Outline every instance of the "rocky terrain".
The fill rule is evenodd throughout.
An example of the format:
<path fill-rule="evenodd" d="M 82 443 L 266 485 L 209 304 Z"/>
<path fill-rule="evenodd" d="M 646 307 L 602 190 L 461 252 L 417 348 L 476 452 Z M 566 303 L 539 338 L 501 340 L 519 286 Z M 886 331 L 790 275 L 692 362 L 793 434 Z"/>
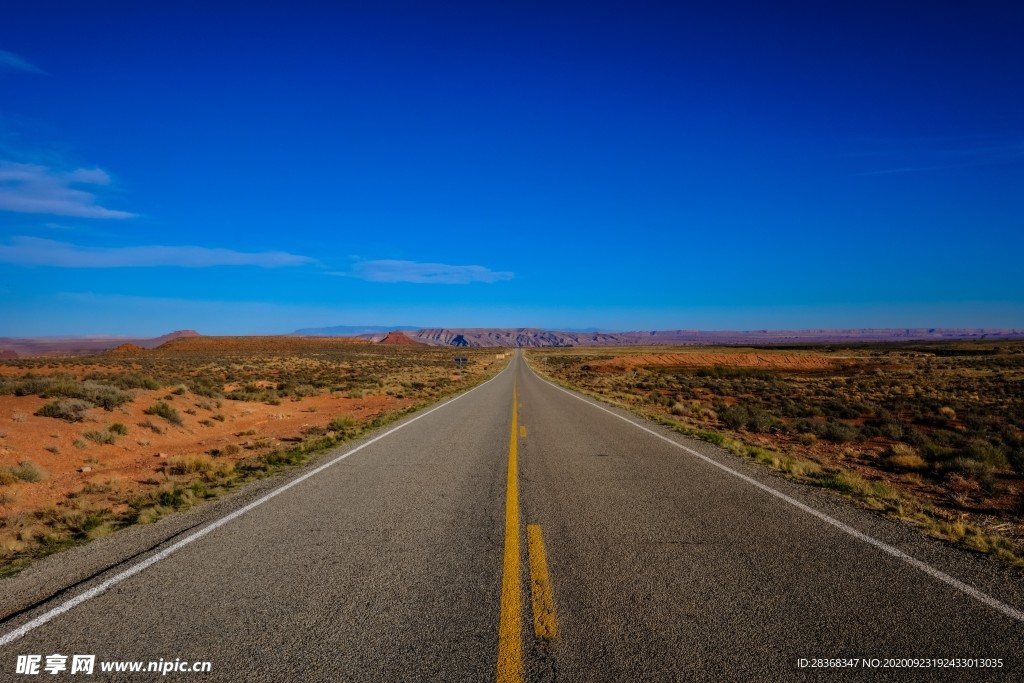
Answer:
<path fill-rule="evenodd" d="M 905 328 L 883 329 L 716 331 L 684 330 L 616 332 L 562 332 L 531 328 L 426 328 L 404 331 L 411 339 L 432 345 L 461 346 L 505 346 L 528 347 L 591 346 L 704 345 L 776 345 L 818 343 L 864 343 L 906 341 L 955 341 L 1017 339 L 1024 339 L 1024 329 L 954 328 Z M 380 341 L 386 335 L 382 334 L 359 335 L 369 341 Z"/>
<path fill-rule="evenodd" d="M 391 331 L 382 339 L 377 343 L 388 345 L 419 346 L 425 346 L 424 342 L 413 340 L 401 331 Z"/>

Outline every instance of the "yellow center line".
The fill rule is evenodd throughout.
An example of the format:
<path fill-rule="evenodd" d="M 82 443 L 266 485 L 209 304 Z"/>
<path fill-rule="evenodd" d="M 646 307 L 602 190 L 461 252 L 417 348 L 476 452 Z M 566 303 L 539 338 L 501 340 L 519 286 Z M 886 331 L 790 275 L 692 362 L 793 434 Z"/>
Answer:
<path fill-rule="evenodd" d="M 549 640 L 557 637 L 557 625 L 555 617 L 553 592 L 549 577 L 541 529 L 539 525 L 533 524 L 527 526 L 527 535 L 531 584 L 531 591 L 534 621 L 534 631 L 538 639 Z"/>
<path fill-rule="evenodd" d="M 517 390 L 514 382 L 511 432 L 509 446 L 505 518 L 505 537 L 498 646 L 497 683 L 522 683 L 524 674 L 521 632 L 522 628 L 520 573 L 519 522 L 517 469 Z"/>
<path fill-rule="evenodd" d="M 520 425 L 519 429 L 520 433 L 520 437 L 524 437 L 524 439 L 527 435 L 527 430 L 525 425 Z"/>

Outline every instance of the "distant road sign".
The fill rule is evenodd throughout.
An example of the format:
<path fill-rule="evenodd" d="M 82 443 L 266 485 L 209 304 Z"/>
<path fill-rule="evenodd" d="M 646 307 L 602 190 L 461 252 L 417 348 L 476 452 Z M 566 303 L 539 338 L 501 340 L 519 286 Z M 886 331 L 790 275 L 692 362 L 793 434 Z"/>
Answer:
<path fill-rule="evenodd" d="M 462 367 L 468 364 L 469 360 L 466 356 L 458 356 L 454 359 L 457 366 Z"/>

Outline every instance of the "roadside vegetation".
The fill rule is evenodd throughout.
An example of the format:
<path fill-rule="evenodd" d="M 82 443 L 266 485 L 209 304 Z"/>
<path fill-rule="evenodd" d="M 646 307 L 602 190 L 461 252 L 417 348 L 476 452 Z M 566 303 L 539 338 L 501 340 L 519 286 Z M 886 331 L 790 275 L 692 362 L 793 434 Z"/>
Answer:
<path fill-rule="evenodd" d="M 796 480 L 844 493 L 863 505 L 922 528 L 929 535 L 1024 567 L 1024 342 L 953 342 L 949 343 L 801 347 L 794 349 L 671 348 L 615 349 L 540 349 L 527 352 L 533 368 L 561 383 L 767 465 Z M 715 359 L 707 366 L 688 363 L 684 354 Z M 778 359 L 789 353 L 790 367 Z"/>
<path fill-rule="evenodd" d="M 231 339 L 203 338 L 200 342 L 171 343 L 159 349 L 121 357 L 114 355 L 30 358 L 0 361 L 0 546 L 0 576 L 18 571 L 34 559 L 138 523 L 147 523 L 316 458 L 328 450 L 483 381 L 503 367 L 492 349 L 458 350 L 471 361 L 464 369 L 455 368 L 451 348 L 405 347 L 282 338 Z"/>

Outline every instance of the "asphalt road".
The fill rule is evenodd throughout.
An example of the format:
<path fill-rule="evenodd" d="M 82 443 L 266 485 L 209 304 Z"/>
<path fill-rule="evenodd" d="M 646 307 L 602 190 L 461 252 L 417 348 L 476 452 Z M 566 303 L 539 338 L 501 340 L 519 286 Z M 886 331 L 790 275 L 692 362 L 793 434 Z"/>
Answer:
<path fill-rule="evenodd" d="M 0 585 L 0 680 L 77 679 L 140 681 L 166 678 L 154 673 L 101 673 L 102 661 L 210 661 L 209 673 L 168 673 L 167 679 L 205 681 L 446 681 L 907 680 L 1022 680 L 1024 671 L 1024 588 L 1021 573 L 941 545 L 824 492 L 802 488 L 733 456 L 575 396 L 538 378 L 518 355 L 506 370 L 484 385 L 428 413 L 419 413 L 385 435 L 345 447 L 299 472 L 261 483 L 227 500 L 52 557 Z M 19 655 L 96 655 L 95 674 L 15 675 Z M 858 668 L 799 669 L 798 661 L 855 657 Z M 889 659 L 924 658 L 933 668 L 880 668 Z M 935 660 L 974 660 L 971 668 L 934 668 Z M 1002 659 L 1002 668 L 979 669 L 981 659 Z"/>

